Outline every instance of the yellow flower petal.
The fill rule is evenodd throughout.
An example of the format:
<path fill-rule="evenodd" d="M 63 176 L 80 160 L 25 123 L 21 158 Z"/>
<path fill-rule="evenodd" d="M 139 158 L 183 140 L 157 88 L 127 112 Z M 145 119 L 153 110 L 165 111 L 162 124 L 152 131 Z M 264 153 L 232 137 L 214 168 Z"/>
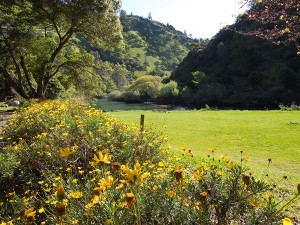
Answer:
<path fill-rule="evenodd" d="M 283 225 L 293 225 L 291 220 L 288 218 L 284 218 L 283 223 Z"/>

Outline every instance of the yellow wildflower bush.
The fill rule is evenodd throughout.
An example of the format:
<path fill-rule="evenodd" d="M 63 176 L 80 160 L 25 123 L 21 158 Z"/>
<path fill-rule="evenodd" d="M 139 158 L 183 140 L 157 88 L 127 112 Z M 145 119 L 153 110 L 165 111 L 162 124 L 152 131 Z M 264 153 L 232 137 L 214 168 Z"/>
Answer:
<path fill-rule="evenodd" d="M 13 155 L 17 163 L 7 165 L 14 173 L 0 178 L 0 224 L 125 224 L 201 224 L 205 225 L 248 224 L 258 224 L 287 223 L 288 218 L 284 218 L 281 208 L 278 209 L 278 199 L 272 193 L 271 186 L 259 179 L 253 177 L 243 163 L 235 163 L 223 154 L 218 160 L 213 157 L 199 161 L 195 164 L 188 164 L 193 155 L 190 150 L 180 158 L 174 157 L 161 149 L 162 139 L 157 133 L 141 132 L 136 126 L 121 123 L 99 111 L 84 105 L 66 102 L 49 101 L 35 104 L 19 113 L 4 129 L 4 137 L 8 144 L 4 149 L 4 153 Z M 298 183 L 297 194 L 290 201 L 296 200 L 300 193 Z"/>

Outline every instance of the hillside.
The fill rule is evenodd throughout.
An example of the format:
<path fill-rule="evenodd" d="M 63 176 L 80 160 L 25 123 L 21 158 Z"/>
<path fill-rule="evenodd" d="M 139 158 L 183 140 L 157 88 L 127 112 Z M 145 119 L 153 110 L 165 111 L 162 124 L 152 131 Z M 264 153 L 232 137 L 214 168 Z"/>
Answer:
<path fill-rule="evenodd" d="M 122 15 L 120 18 L 123 29 L 123 35 L 126 48 L 124 52 L 112 52 L 107 50 L 88 47 L 93 51 L 99 53 L 101 60 L 106 61 L 115 62 L 126 65 L 127 70 L 138 75 L 143 74 L 162 75 L 170 73 L 186 56 L 191 49 L 191 45 L 199 41 L 190 38 L 170 25 L 169 24 L 165 25 L 156 21 L 133 15 Z"/>
<path fill-rule="evenodd" d="M 249 31 L 257 26 L 244 17 L 238 19 L 236 23 L 226 29 L 222 30 L 212 38 L 207 46 L 204 50 L 192 50 L 173 72 L 170 78 L 178 83 L 182 91 L 182 101 L 187 101 L 193 104 L 202 105 L 207 104 L 221 106 L 248 107 L 276 107 L 279 103 L 288 104 L 295 102 L 300 105 L 300 58 L 294 46 L 279 46 L 253 36 L 240 34 L 246 30 Z"/>

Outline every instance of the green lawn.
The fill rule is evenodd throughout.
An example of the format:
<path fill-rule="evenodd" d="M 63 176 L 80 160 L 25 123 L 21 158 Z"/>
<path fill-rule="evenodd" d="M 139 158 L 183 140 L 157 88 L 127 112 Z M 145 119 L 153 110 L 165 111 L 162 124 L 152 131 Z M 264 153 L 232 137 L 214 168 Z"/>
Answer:
<path fill-rule="evenodd" d="M 289 177 L 288 185 L 297 184 L 300 180 L 300 111 L 245 111 L 230 110 L 226 111 L 172 111 L 168 112 L 142 111 L 122 111 L 109 113 L 119 119 L 139 124 L 140 115 L 145 114 L 145 125 L 159 131 L 163 131 L 164 135 L 168 137 L 169 142 L 175 150 L 182 146 L 185 146 L 193 151 L 195 158 L 200 157 L 206 157 L 209 153 L 208 148 L 217 148 L 216 157 L 220 154 L 226 154 L 235 161 L 240 162 L 240 151 L 242 150 L 245 156 L 249 157 L 248 165 L 252 168 L 257 175 L 261 175 L 266 170 L 269 158 L 273 159 L 268 172 L 270 178 L 274 178 L 277 182 L 285 175 Z"/>
<path fill-rule="evenodd" d="M 10 106 L 6 107 L 2 106 L 6 103 L 3 102 L 0 102 L 0 112 L 11 111 L 15 110 L 17 108 L 14 106 Z"/>

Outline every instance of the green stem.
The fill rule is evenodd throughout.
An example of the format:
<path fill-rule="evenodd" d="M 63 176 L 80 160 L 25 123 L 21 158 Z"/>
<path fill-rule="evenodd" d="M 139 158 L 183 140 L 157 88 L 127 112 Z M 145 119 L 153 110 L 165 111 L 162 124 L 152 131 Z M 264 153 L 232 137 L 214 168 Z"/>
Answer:
<path fill-rule="evenodd" d="M 268 224 L 268 222 L 270 222 L 274 216 L 275 216 L 281 212 L 286 206 L 290 204 L 297 199 L 300 195 L 299 194 L 295 196 L 283 205 L 280 209 L 273 213 L 270 217 L 265 220 L 262 224 Z"/>

